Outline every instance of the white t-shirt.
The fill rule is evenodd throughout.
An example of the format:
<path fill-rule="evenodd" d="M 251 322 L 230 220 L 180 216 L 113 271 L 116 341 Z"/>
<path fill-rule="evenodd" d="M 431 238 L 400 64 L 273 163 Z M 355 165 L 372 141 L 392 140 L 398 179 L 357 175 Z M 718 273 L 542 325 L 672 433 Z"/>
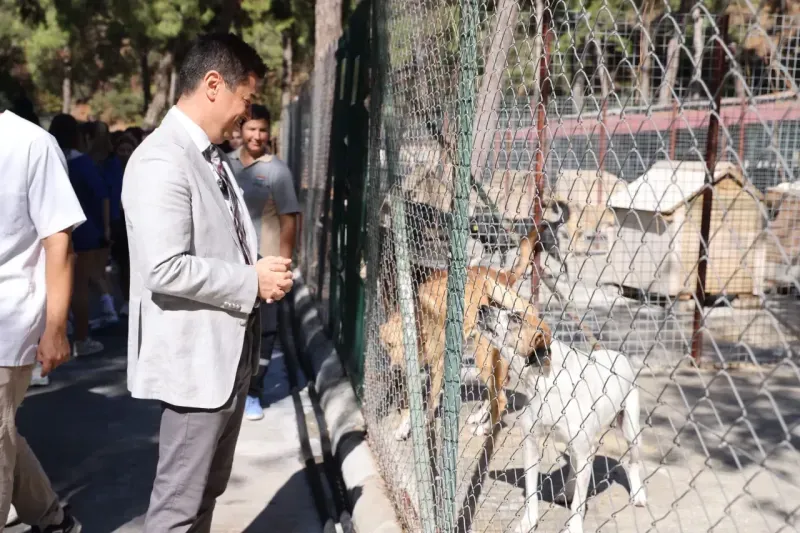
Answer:
<path fill-rule="evenodd" d="M 6 110 L 0 116 L 0 366 L 23 366 L 33 364 L 38 342 L 44 330 L 46 314 L 45 256 L 41 240 L 60 231 L 78 226 L 86 220 L 68 177 L 64 155 L 53 137 L 43 129 Z"/>

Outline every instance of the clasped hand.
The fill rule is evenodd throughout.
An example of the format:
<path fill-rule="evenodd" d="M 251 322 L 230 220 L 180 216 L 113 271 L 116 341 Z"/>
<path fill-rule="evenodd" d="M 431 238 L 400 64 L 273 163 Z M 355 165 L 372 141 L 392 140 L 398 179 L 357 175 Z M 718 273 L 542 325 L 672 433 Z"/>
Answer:
<path fill-rule="evenodd" d="M 256 264 L 256 268 L 258 275 L 258 284 L 259 296 L 268 303 L 271 303 L 282 299 L 291 289 L 293 285 L 292 273 L 289 269 L 291 264 L 291 259 L 273 256 L 260 258 Z"/>

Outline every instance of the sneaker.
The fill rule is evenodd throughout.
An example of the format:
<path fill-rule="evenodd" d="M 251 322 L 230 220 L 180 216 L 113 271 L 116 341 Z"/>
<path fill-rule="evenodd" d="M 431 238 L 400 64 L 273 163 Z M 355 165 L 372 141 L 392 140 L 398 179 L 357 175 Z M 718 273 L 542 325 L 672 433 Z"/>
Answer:
<path fill-rule="evenodd" d="M 89 337 L 82 341 L 74 341 L 72 355 L 75 358 L 95 354 L 104 350 L 103 344 Z"/>
<path fill-rule="evenodd" d="M 49 376 L 42 376 L 41 372 L 42 370 L 41 364 L 37 363 L 34 368 L 32 374 L 30 382 L 30 386 L 35 387 L 44 387 L 50 385 L 50 380 Z"/>
<path fill-rule="evenodd" d="M 246 419 L 253 421 L 260 420 L 264 418 L 264 414 L 263 409 L 261 406 L 259 398 L 251 396 L 247 396 L 246 401 L 244 414 Z"/>
<path fill-rule="evenodd" d="M 13 504 L 10 507 L 8 515 L 5 526 L 9 526 L 16 523 L 18 520 L 18 514 Z"/>
<path fill-rule="evenodd" d="M 31 528 L 30 533 L 81 533 L 82 530 L 82 526 L 65 508 L 64 513 L 64 518 L 61 524 L 49 526 L 43 529 L 35 526 Z"/>

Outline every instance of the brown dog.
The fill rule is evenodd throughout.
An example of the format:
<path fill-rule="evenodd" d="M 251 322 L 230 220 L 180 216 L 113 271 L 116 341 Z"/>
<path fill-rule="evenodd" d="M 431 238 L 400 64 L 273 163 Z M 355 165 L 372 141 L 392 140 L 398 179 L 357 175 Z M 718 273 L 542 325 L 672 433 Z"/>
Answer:
<path fill-rule="evenodd" d="M 507 406 L 507 398 L 503 388 L 508 378 L 508 364 L 487 338 L 481 334 L 478 325 L 481 309 L 487 306 L 499 306 L 513 313 L 521 322 L 521 334 L 512 349 L 527 356 L 549 343 L 550 331 L 540 320 L 533 306 L 512 288 L 531 262 L 534 246 L 538 245 L 538 232 L 535 226 L 519 246 L 520 253 L 511 272 L 491 267 L 469 267 L 466 273 L 463 332 L 465 342 L 472 341 L 475 345 L 474 359 L 481 378 L 488 388 L 488 399 L 479 412 L 469 418 L 467 423 L 478 423 L 476 434 L 486 434 L 494 428 Z M 443 381 L 444 367 L 447 279 L 447 271 L 437 271 L 417 290 L 416 316 L 420 364 L 428 366 L 431 378 L 430 399 L 428 403 L 428 416 L 431 421 L 437 408 Z M 402 318 L 396 311 L 380 329 L 380 336 L 392 364 L 405 367 Z M 411 431 L 409 411 L 404 408 L 402 421 L 395 435 L 398 440 L 406 439 Z M 489 424 L 483 425 L 487 412 L 489 416 Z"/>

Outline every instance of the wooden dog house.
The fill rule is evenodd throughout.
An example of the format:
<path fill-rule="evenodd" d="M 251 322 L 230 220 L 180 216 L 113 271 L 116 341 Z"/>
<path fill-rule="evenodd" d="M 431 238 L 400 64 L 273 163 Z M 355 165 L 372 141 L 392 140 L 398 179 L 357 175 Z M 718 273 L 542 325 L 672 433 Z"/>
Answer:
<path fill-rule="evenodd" d="M 706 182 L 705 164 L 701 162 L 659 161 L 635 181 L 612 194 L 607 204 L 614 210 L 619 226 L 610 256 L 616 284 L 658 295 L 686 297 L 694 293 L 696 287 L 702 211 L 702 195 Z M 758 293 L 763 286 L 766 271 L 766 242 L 761 236 L 765 225 L 762 194 L 742 177 L 740 170 L 731 163 L 721 163 L 716 166 L 712 182 L 713 197 L 710 234 L 710 249 L 706 287 L 707 295 L 746 295 Z"/>

